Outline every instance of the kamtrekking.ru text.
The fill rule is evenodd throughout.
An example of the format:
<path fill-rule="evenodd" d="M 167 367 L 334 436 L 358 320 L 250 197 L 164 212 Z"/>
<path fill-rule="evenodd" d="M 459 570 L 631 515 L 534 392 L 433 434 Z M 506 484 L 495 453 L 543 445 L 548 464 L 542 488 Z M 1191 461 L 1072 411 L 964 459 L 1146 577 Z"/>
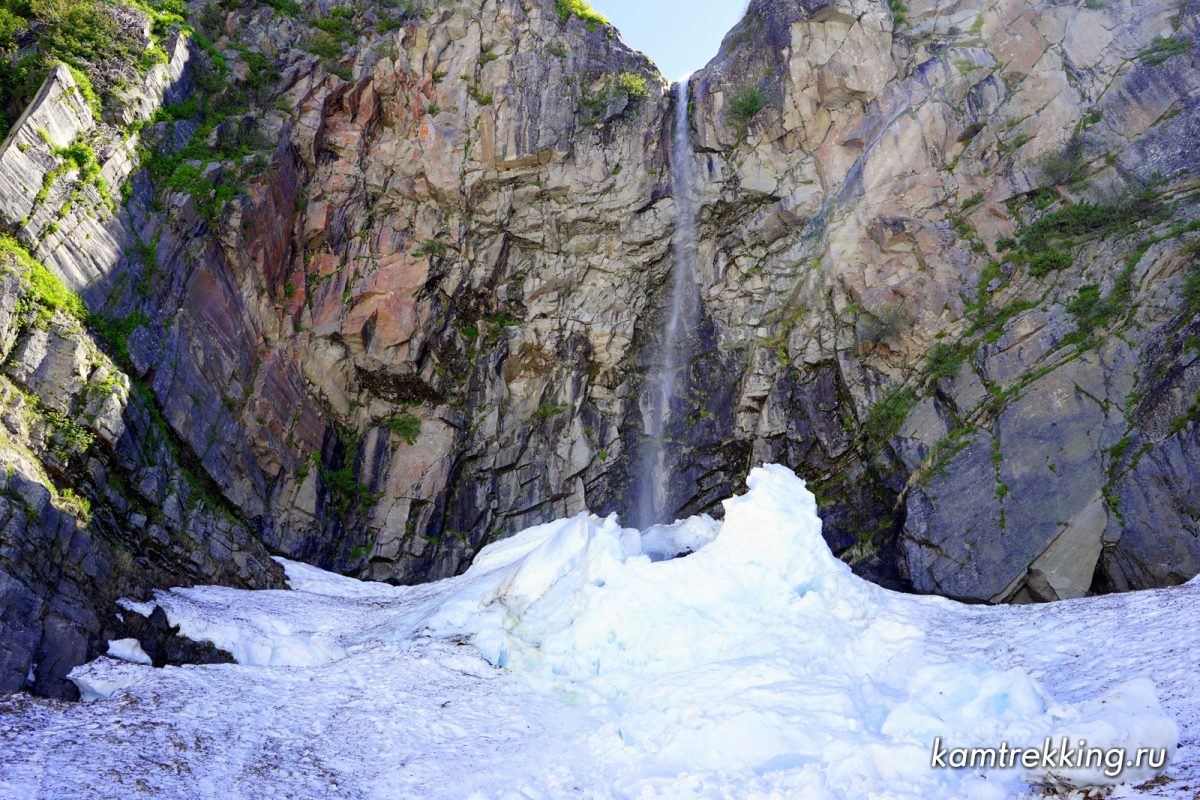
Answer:
<path fill-rule="evenodd" d="M 1001 769 L 1019 767 L 1027 770 L 1101 769 L 1106 777 L 1115 778 L 1125 769 L 1146 766 L 1157 770 L 1165 765 L 1167 757 L 1166 748 L 1138 748 L 1129 752 L 1124 748 L 1110 748 L 1088 747 L 1085 740 L 1077 740 L 1074 747 L 1067 736 L 1056 741 L 1048 736 L 1040 747 L 1012 747 L 1003 742 L 997 747 L 962 747 L 948 748 L 943 745 L 941 737 L 935 737 L 932 748 L 931 767 L 952 769 L 979 768 Z"/>

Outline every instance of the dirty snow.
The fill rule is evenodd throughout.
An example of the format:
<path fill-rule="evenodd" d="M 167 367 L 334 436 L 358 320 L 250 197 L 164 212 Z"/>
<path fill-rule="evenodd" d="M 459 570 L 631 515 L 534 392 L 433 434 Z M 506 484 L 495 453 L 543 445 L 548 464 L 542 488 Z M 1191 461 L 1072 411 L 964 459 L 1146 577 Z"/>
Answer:
<path fill-rule="evenodd" d="M 724 522 L 702 517 L 640 533 L 588 514 L 537 527 L 486 548 L 461 577 L 413 588 L 364 583 L 284 561 L 292 591 L 246 592 L 211 586 L 160 592 L 155 601 L 184 634 L 228 649 L 239 664 L 156 668 L 140 664 L 136 641 L 113 641 L 109 653 L 72 673 L 89 703 L 67 704 L 15 695 L 0 698 L 0 798 L 194 797 L 501 798 L 999 798 L 1041 794 L 1031 783 L 1110 783 L 1098 770 L 930 769 L 933 738 L 952 746 L 1030 746 L 1065 733 L 1096 746 L 1166 747 L 1173 753 L 1164 773 L 1128 771 L 1112 796 L 1188 798 L 1200 788 L 1200 583 L 1164 590 L 1024 607 L 976 607 L 889 592 L 855 578 L 824 546 L 812 494 L 786 468 L 768 467 L 752 472 L 749 493 L 726 502 Z M 125 603 L 126 613 L 148 614 L 155 604 Z"/>

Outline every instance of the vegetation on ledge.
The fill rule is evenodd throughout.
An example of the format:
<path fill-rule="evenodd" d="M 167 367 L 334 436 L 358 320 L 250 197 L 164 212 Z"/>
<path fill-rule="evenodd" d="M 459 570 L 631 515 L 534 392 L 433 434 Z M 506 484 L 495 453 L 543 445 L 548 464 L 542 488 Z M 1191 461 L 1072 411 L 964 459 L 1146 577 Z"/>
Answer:
<path fill-rule="evenodd" d="M 730 100 L 727 113 L 728 120 L 736 127 L 739 140 L 743 139 L 753 118 L 767 105 L 766 95 L 759 86 L 748 86 L 739 91 Z"/>
<path fill-rule="evenodd" d="M 629 104 L 650 97 L 649 85 L 645 76 L 634 72 L 622 71 L 606 77 L 600 89 L 594 92 L 584 90 L 581 100 L 581 107 L 584 112 L 584 124 L 591 125 L 600 121 L 609 107 L 623 99 Z"/>
<path fill-rule="evenodd" d="M 0 235 L 0 253 L 12 256 L 23 270 L 31 288 L 30 296 L 43 310 L 46 315 L 59 311 L 63 311 L 82 321 L 87 318 L 87 311 L 81 299 L 67 289 L 60 279 L 52 273 L 39 261 L 35 259 L 15 240 L 7 235 Z"/>
<path fill-rule="evenodd" d="M 0 0 L 0 136 L 5 135 L 56 64 L 63 63 L 69 67 L 93 111 L 99 116 L 102 101 L 119 87 L 122 73 L 128 70 L 144 73 L 154 64 L 165 57 L 155 40 L 155 30 L 148 47 L 137 28 L 121 22 L 114 8 L 119 5 L 147 14 L 156 21 L 161 11 L 154 7 L 135 2 L 111 3 L 98 0 Z M 176 0 L 158 0 L 160 4 L 183 5 Z"/>
<path fill-rule="evenodd" d="M 556 11 L 561 23 L 565 24 L 572 16 L 578 17 L 586 22 L 590 30 L 594 30 L 598 27 L 606 27 L 610 24 L 606 17 L 595 11 L 586 0 L 555 0 Z"/>

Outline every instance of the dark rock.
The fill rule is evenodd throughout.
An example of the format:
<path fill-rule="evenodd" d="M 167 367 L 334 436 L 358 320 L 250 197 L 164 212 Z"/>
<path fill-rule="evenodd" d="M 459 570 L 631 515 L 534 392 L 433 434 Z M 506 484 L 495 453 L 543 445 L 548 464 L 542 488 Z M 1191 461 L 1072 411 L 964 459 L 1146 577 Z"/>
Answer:
<path fill-rule="evenodd" d="M 987 431 L 976 431 L 949 470 L 932 476 L 926 485 L 912 488 L 907 500 L 907 514 L 899 550 L 901 572 L 916 591 L 943 595 L 966 600 L 983 601 L 1001 594 L 1016 580 L 1024 575 L 1028 561 L 1011 558 L 1013 548 L 1021 545 L 1018 536 L 1007 536 L 1000 526 L 1001 506 L 995 491 L 995 471 L 991 457 L 993 438 Z"/>
<path fill-rule="evenodd" d="M 41 634 L 36 656 L 37 665 L 32 690 L 39 695 L 73 700 L 78 698 L 78 689 L 65 677 L 70 670 L 88 660 L 89 650 L 89 631 L 79 625 L 56 614 L 51 614 L 43 619 Z"/>
<path fill-rule="evenodd" d="M 1105 591 L 1126 591 L 1137 588 L 1178 585 L 1200 573 L 1200 419 L 1193 419 L 1183 431 L 1154 446 L 1143 454 L 1117 485 L 1121 516 L 1112 519 L 1096 588 Z"/>
<path fill-rule="evenodd" d="M 133 638 L 138 640 L 144 652 L 151 658 L 154 667 L 161 667 L 169 665 L 235 663 L 232 655 L 209 642 L 198 642 L 179 635 L 180 626 L 171 626 L 165 612 L 156 605 L 148 618 L 132 612 L 123 613 L 124 621 L 115 626 L 116 633 L 109 638 Z"/>

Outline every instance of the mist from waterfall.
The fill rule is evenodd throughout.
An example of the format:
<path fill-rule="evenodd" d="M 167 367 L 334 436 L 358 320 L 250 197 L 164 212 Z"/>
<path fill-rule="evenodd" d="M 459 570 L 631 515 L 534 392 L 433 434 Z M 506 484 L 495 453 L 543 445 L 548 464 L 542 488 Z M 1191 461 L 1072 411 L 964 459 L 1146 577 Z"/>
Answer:
<path fill-rule="evenodd" d="M 641 465 L 635 489 L 634 522 L 639 528 L 670 520 L 666 517 L 674 510 L 668 507 L 671 474 L 667 460 L 667 427 L 671 418 L 673 402 L 686 382 L 686 373 L 692 359 L 692 349 L 698 322 L 699 300 L 695 272 L 697 254 L 696 215 L 689 117 L 689 78 L 675 84 L 675 111 L 669 157 L 672 191 L 677 210 L 673 241 L 672 278 L 669 297 L 670 305 L 661 342 L 660 356 L 645 386 L 641 400 L 644 437 Z"/>

